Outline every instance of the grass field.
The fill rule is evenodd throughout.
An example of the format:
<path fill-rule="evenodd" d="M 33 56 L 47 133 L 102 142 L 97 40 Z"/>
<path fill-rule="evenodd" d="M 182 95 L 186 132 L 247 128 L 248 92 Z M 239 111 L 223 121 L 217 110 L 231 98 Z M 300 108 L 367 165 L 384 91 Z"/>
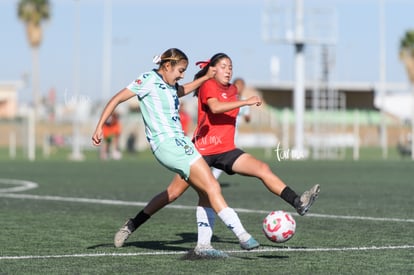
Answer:
<path fill-rule="evenodd" d="M 253 178 L 223 175 L 220 179 L 224 194 L 230 206 L 236 208 L 246 228 L 261 244 L 261 248 L 249 252 L 241 251 L 236 239 L 218 219 L 215 230 L 214 247 L 227 251 L 232 256 L 228 259 L 202 260 L 189 260 L 186 253 L 194 247 L 196 241 L 195 206 L 197 199 L 194 191 L 190 190 L 170 206 L 160 211 L 130 237 L 125 247 L 119 249 L 113 248 L 113 235 L 129 216 L 133 216 L 154 195 L 166 187 L 173 174 L 160 166 L 148 152 L 119 161 L 104 162 L 91 158 L 83 162 L 69 162 L 63 159 L 40 160 L 35 162 L 20 160 L 0 160 L 0 274 L 414 274 L 414 215 L 412 210 L 414 201 L 414 162 L 403 160 L 384 161 L 380 160 L 347 161 L 287 161 L 267 160 L 272 169 L 294 189 L 300 193 L 315 183 L 321 184 L 321 195 L 307 216 L 302 217 L 295 215 L 297 230 L 295 236 L 283 245 L 272 243 L 266 239 L 261 231 L 261 221 L 269 211 L 279 209 L 293 211 L 287 204 L 267 191 L 259 181 Z"/>

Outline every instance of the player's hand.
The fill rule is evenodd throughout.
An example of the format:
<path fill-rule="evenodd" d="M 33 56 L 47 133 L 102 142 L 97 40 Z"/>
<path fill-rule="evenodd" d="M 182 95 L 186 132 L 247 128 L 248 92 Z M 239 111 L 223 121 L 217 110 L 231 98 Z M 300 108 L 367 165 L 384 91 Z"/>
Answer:
<path fill-rule="evenodd" d="M 260 97 L 258 96 L 254 96 L 250 97 L 247 99 L 248 105 L 253 105 L 260 106 L 262 103 L 262 101 Z"/>
<path fill-rule="evenodd" d="M 93 145 L 98 146 L 99 146 L 102 140 L 103 135 L 101 130 L 96 130 L 92 137 L 92 141 Z"/>
<path fill-rule="evenodd" d="M 214 67 L 210 66 L 206 74 L 206 75 L 209 79 L 214 77 L 216 73 L 217 69 Z"/>

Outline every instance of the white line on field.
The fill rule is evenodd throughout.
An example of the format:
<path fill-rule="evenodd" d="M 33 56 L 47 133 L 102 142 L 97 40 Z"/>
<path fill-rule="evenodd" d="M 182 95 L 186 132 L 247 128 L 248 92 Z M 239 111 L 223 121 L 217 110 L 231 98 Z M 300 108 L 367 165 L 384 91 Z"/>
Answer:
<path fill-rule="evenodd" d="M 39 187 L 38 186 L 38 184 L 30 181 L 21 180 L 11 179 L 4 179 L 0 178 L 0 184 L 18 185 L 17 187 L 5 188 L 0 188 L 0 193 L 5 192 L 18 192 L 25 191 Z"/>
<path fill-rule="evenodd" d="M 71 197 L 49 196 L 45 196 L 25 194 L 0 193 L 0 197 L 7 198 L 23 199 L 44 200 L 55 201 L 74 202 L 87 203 L 104 204 L 111 205 L 134 206 L 145 206 L 148 202 L 137 202 L 116 200 L 83 198 Z M 328 215 L 326 214 L 314 214 L 310 213 L 306 215 L 310 217 L 337 219 L 358 220 L 381 221 L 390 221 L 397 222 L 414 223 L 414 219 L 389 218 L 375 217 L 353 216 Z M 269 212 L 268 210 L 255 210 L 240 208 L 235 208 L 236 211 L 240 213 L 260 213 L 265 214 Z M 166 206 L 166 208 L 181 209 L 194 210 L 196 206 L 192 206 L 178 205 L 173 204 Z M 296 216 L 298 214 L 292 213 Z"/>
<path fill-rule="evenodd" d="M 42 200 L 72 202 L 89 203 L 112 205 L 133 206 L 145 206 L 148 202 L 138 202 L 104 199 L 97 199 L 73 197 L 49 196 L 45 196 L 26 194 L 22 194 L 6 193 L 10 192 L 22 191 L 38 187 L 36 183 L 27 181 L 7 179 L 0 179 L 0 183 L 13 184 L 20 184 L 21 186 L 12 188 L 0 189 L 0 197 L 8 198 Z M 414 219 L 391 218 L 377 217 L 353 216 L 346 216 L 310 213 L 306 215 L 310 217 L 337 219 L 356 220 L 379 221 L 388 221 L 397 222 L 414 223 Z M 240 208 L 235 208 L 236 211 L 240 213 L 258 213 L 267 214 L 269 210 L 256 210 Z M 196 206 L 190 206 L 170 204 L 166 206 L 166 208 L 181 209 L 194 210 Z M 293 215 L 297 215 L 296 213 L 292 213 Z"/>
<path fill-rule="evenodd" d="M 288 247 L 284 248 L 275 248 L 257 249 L 249 251 L 243 250 L 225 250 L 225 252 L 230 253 L 256 253 L 279 252 L 335 252 L 358 251 L 388 250 L 407 249 L 414 249 L 414 245 L 402 245 L 400 246 L 382 246 L 360 247 L 353 247 L 331 248 L 292 248 Z M 174 255 L 185 254 L 189 251 L 154 251 L 152 252 L 121 253 L 101 253 L 79 254 L 53 255 L 35 255 L 13 256 L 0 256 L 0 260 L 14 260 L 37 259 L 64 258 L 74 258 L 97 257 L 118 257 L 141 256 L 166 255 Z"/>

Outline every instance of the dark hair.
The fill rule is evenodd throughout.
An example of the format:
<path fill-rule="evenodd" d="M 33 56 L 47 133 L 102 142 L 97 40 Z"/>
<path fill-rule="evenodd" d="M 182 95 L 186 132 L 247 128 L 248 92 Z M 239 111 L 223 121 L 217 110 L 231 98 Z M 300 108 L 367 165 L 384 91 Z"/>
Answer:
<path fill-rule="evenodd" d="M 227 54 L 223 53 L 218 53 L 214 55 L 213 55 L 208 62 L 209 63 L 205 66 L 203 66 L 201 70 L 195 74 L 194 79 L 195 80 L 207 74 L 209 67 L 213 66 L 214 67 L 221 59 L 226 58 L 231 60 L 231 59 Z M 194 96 L 198 96 L 199 88 L 197 88 L 194 93 Z"/>
<path fill-rule="evenodd" d="M 167 50 L 160 56 L 160 57 L 159 65 L 160 67 L 167 62 L 170 62 L 172 66 L 175 66 L 178 62 L 182 60 L 186 60 L 188 63 L 188 58 L 183 51 L 180 50 L 176 48 L 171 48 Z"/>

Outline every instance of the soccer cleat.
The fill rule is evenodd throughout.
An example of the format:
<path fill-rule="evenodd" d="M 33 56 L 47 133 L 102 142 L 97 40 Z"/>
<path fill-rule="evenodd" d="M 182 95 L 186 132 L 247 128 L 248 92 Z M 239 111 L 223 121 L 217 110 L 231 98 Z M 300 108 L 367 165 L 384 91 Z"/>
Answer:
<path fill-rule="evenodd" d="M 252 237 L 251 237 L 245 242 L 240 242 L 240 245 L 242 249 L 247 250 L 251 250 L 256 248 L 259 247 L 260 244 Z"/>
<path fill-rule="evenodd" d="M 114 246 L 118 248 L 123 246 L 125 241 L 127 240 L 130 235 L 134 232 L 136 228 L 135 228 L 131 219 L 130 219 L 125 222 L 125 223 L 119 230 L 115 235 L 114 240 Z"/>
<path fill-rule="evenodd" d="M 319 184 L 315 184 L 309 191 L 305 191 L 300 197 L 298 204 L 296 206 L 297 213 L 302 216 L 306 214 L 318 196 L 320 189 L 320 188 Z"/>
<path fill-rule="evenodd" d="M 197 245 L 194 251 L 195 254 L 200 257 L 211 258 L 228 258 L 229 256 L 228 254 L 223 251 L 214 249 L 211 245 L 201 246 L 203 245 Z"/>

